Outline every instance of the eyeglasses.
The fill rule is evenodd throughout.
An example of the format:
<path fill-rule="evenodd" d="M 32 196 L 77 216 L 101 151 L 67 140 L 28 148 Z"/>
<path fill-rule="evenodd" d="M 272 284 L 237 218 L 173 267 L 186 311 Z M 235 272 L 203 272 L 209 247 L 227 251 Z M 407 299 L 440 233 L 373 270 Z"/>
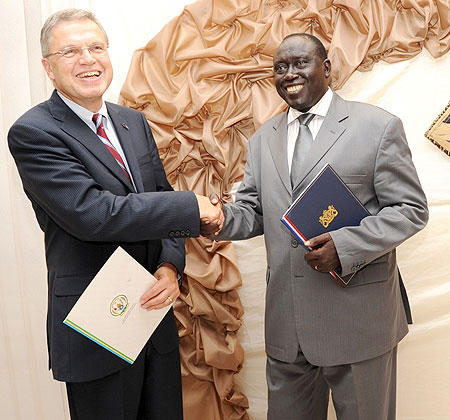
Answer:
<path fill-rule="evenodd" d="M 91 56 L 100 56 L 106 53 L 109 46 L 104 44 L 95 44 L 85 47 L 79 47 L 69 46 L 62 49 L 53 53 L 48 54 L 43 58 L 47 58 L 54 55 L 58 55 L 66 59 L 70 59 L 82 55 L 84 50 L 88 50 Z"/>

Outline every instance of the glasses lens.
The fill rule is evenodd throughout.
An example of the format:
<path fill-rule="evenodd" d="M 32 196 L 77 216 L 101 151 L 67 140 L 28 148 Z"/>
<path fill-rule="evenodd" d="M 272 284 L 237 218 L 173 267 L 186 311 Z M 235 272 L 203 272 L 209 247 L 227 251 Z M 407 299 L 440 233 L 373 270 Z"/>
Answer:
<path fill-rule="evenodd" d="M 106 46 L 102 44 L 96 44 L 90 47 L 89 46 L 89 51 L 91 54 L 100 55 L 106 52 Z"/>
<path fill-rule="evenodd" d="M 63 57 L 68 59 L 80 54 L 82 49 L 74 47 L 70 47 L 62 50 L 62 54 L 61 54 Z"/>
<path fill-rule="evenodd" d="M 81 56 L 84 50 L 88 50 L 90 55 L 101 55 L 106 53 L 108 46 L 103 44 L 94 44 L 88 47 L 67 47 L 53 54 L 58 54 L 67 59 L 70 59 L 79 56 Z"/>

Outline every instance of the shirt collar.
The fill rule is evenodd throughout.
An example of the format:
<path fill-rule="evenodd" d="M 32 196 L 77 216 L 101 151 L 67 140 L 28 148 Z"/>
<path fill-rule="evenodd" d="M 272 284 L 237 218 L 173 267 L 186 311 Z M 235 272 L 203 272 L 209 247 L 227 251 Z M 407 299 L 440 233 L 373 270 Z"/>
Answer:
<path fill-rule="evenodd" d="M 327 91 L 321 98 L 308 112 L 318 115 L 325 118 L 331 104 L 332 99 L 333 95 L 333 91 L 328 87 Z M 299 117 L 303 113 L 295 109 L 290 107 L 287 116 L 288 120 L 287 121 L 288 125 Z"/>
<path fill-rule="evenodd" d="M 71 100 L 66 97 L 57 90 L 57 93 L 64 103 L 91 128 L 95 126 L 92 120 L 94 113 Z M 109 119 L 108 113 L 106 105 L 104 101 L 102 101 L 102 105 L 100 109 L 97 113 L 101 114 L 105 117 L 104 124 L 108 129 Z"/>

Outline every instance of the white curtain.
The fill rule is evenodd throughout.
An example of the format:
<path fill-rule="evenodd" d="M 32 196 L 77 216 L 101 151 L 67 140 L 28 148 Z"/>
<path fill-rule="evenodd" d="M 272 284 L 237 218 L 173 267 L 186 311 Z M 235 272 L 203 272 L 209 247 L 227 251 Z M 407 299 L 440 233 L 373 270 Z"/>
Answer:
<path fill-rule="evenodd" d="M 125 78 L 133 50 L 147 43 L 172 17 L 180 13 L 187 1 L 153 2 L 143 0 L 127 2 L 96 0 L 89 1 L 37 0 L 3 0 L 0 21 L 0 128 L 1 132 L 0 165 L 0 180 L 3 193 L 0 209 L 0 364 L 0 403 L 2 418 L 10 420 L 55 420 L 68 419 L 64 386 L 52 380 L 47 368 L 45 324 L 47 294 L 43 239 L 30 205 L 23 192 L 20 181 L 6 143 L 7 132 L 12 123 L 30 107 L 47 98 L 52 89 L 43 72 L 40 62 L 39 31 L 44 20 L 51 13 L 65 7 L 90 8 L 99 17 L 110 37 L 110 53 L 116 74 L 105 99 L 116 101 Z M 339 93 L 346 98 L 360 100 L 381 106 L 402 118 L 421 180 L 430 204 L 431 216 L 428 227 L 399 248 L 400 265 L 411 302 L 415 324 L 399 348 L 398 401 L 398 419 L 403 420 L 450 420 L 450 282 L 446 279 L 450 271 L 449 230 L 450 200 L 450 158 L 424 137 L 424 133 L 450 100 L 450 83 L 448 77 L 450 53 L 436 60 L 425 51 L 411 60 L 395 64 L 377 63 L 371 72 L 354 74 Z M 254 420 L 265 420 L 266 398 L 263 323 L 265 253 L 262 237 L 250 240 L 236 243 L 243 280 L 241 298 L 246 311 L 239 337 L 246 351 L 246 364 L 236 380 L 238 386 L 250 399 L 249 415 Z"/>

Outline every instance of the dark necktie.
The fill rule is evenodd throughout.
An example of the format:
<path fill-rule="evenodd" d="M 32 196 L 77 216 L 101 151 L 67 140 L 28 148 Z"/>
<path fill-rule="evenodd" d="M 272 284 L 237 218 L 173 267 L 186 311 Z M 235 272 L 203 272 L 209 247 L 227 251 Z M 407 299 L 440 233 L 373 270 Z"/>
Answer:
<path fill-rule="evenodd" d="M 296 141 L 292 158 L 290 178 L 291 180 L 291 185 L 293 188 L 298 180 L 301 170 L 301 166 L 308 151 L 312 144 L 313 140 L 311 132 L 308 126 L 309 122 L 314 118 L 315 114 L 310 113 L 306 113 L 299 116 L 298 119 L 300 124 L 299 131 Z"/>
<path fill-rule="evenodd" d="M 113 156 L 125 174 L 131 182 L 131 178 L 122 158 L 110 141 L 107 136 L 106 132 L 104 128 L 103 120 L 104 116 L 98 113 L 94 113 L 92 119 L 92 120 L 96 126 L 96 132 L 99 138 Z"/>

